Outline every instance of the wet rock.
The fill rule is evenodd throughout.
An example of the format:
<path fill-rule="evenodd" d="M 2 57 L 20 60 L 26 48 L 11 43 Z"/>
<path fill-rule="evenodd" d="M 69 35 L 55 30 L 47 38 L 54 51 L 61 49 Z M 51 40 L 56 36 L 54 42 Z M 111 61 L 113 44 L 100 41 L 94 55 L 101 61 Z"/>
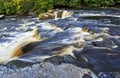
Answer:
<path fill-rule="evenodd" d="M 53 11 L 55 10 L 49 10 L 46 12 L 51 13 L 55 12 Z"/>
<path fill-rule="evenodd" d="M 109 50 L 104 50 L 106 49 L 100 50 L 93 49 L 90 49 L 86 50 L 82 50 L 85 52 L 78 54 L 76 54 L 76 57 L 73 57 L 69 55 L 63 56 L 55 56 L 44 60 L 44 62 L 38 63 L 32 63 L 21 61 L 14 61 L 10 62 L 6 65 L 2 66 L 0 66 L 0 77 L 3 78 L 35 78 L 99 78 L 96 76 L 99 76 L 100 78 L 104 76 L 107 76 L 109 78 L 114 78 L 115 75 L 117 77 L 115 78 L 119 78 L 120 77 L 119 73 L 116 72 L 111 74 L 111 72 L 109 73 L 104 73 L 100 74 L 98 69 L 102 67 L 109 68 L 110 67 L 112 62 L 110 62 L 108 58 L 113 58 L 114 62 L 117 62 L 117 61 L 114 60 L 117 59 L 116 54 L 117 52 L 112 53 L 113 55 L 110 55 L 111 51 Z M 111 69 L 118 65 L 115 63 L 115 66 L 112 66 Z M 100 57 L 102 56 L 106 58 L 105 59 Z M 104 65 L 106 64 L 110 64 L 110 66 L 108 65 Z M 113 54 L 114 55 L 116 56 L 114 58 Z M 99 59 L 96 59 L 96 57 L 99 58 Z M 100 63 L 98 63 L 99 61 L 100 61 Z M 96 61 L 92 61 L 93 60 L 94 60 Z M 105 60 L 105 64 L 104 61 Z M 115 69 L 117 69 L 116 67 Z M 104 70 L 103 68 L 102 70 Z M 103 59 L 103 60 L 100 59 Z M 100 64 L 101 63 L 103 64 Z M 92 70 L 94 71 L 91 71 Z M 97 72 L 97 75 L 96 74 Z M 98 62 L 97 61 L 98 60 Z"/>
<path fill-rule="evenodd" d="M 11 61 L 4 65 L 6 66 L 6 67 L 14 69 L 19 68 L 23 68 L 29 66 L 31 66 L 36 63 L 23 61 L 18 60 L 14 60 L 12 61 Z"/>
<path fill-rule="evenodd" d="M 85 75 L 81 78 L 93 78 L 87 74 L 83 74 Z"/>
<path fill-rule="evenodd" d="M 0 19 L 4 19 L 6 17 L 4 15 L 0 15 Z"/>
<path fill-rule="evenodd" d="M 83 26 L 82 31 L 87 32 L 91 31 L 90 30 L 89 28 L 85 27 L 84 28 Z"/>
<path fill-rule="evenodd" d="M 86 63 L 90 63 L 92 66 L 92 68 L 90 69 L 97 71 L 95 72 L 100 72 L 101 71 L 106 72 L 119 71 L 120 67 L 119 66 L 120 63 L 119 58 L 120 56 L 118 51 L 106 49 L 92 48 L 94 49 L 84 49 L 83 52 L 81 52 L 80 56 L 84 57 L 84 59 L 88 62 Z"/>
<path fill-rule="evenodd" d="M 23 68 L 15 69 L 11 69 L 14 71 L 7 70 L 11 72 L 7 73 L 5 73 L 4 70 L 2 75 L 0 75 L 1 78 L 81 78 L 86 74 L 84 73 L 89 73 L 89 75 L 93 78 L 97 78 L 95 74 L 93 73 L 88 69 L 83 68 L 79 68 L 71 64 L 66 64 L 64 63 L 60 65 L 55 65 L 51 63 L 47 62 L 43 63 L 37 64 L 32 65 L 34 66 L 28 67 L 28 66 Z"/>
<path fill-rule="evenodd" d="M 112 39 L 108 38 L 104 38 L 106 39 L 103 39 L 103 41 L 98 41 L 92 42 L 92 45 L 96 47 L 103 47 L 109 49 L 117 48 L 116 44 L 115 43 Z"/>
<path fill-rule="evenodd" d="M 51 19 L 55 18 L 54 17 L 54 14 L 50 13 L 40 13 L 38 17 L 40 20 Z"/>
<path fill-rule="evenodd" d="M 63 63 L 66 63 L 78 65 L 77 62 L 77 60 L 73 57 L 69 55 L 65 55 L 67 56 L 56 56 L 43 60 L 46 62 L 50 62 L 56 65 L 59 65 Z"/>

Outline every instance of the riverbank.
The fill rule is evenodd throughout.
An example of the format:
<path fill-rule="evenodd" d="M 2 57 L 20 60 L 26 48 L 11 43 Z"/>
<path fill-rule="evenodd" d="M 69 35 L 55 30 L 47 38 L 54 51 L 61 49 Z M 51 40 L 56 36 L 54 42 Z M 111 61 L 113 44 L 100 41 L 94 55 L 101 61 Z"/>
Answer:
<path fill-rule="evenodd" d="M 80 8 L 76 9 L 78 8 L 59 8 L 51 10 L 51 11 L 55 11 L 58 10 L 56 11 L 65 10 L 69 10 L 67 11 L 72 10 L 74 10 L 72 9 L 77 10 L 93 10 L 102 11 L 109 10 L 116 11 L 120 11 L 120 7 L 112 7 L 100 8 L 96 8 L 86 7 L 82 8 L 84 7 Z M 5 19 L 10 18 L 20 18 L 33 17 L 38 17 L 40 13 L 35 13 L 33 14 L 32 12 L 31 14 L 21 15 L 4 15 L 4 18 L 1 19 L 7 18 Z M 46 13 L 45 11 L 44 13 Z M 48 9 L 48 11 L 49 11 L 49 10 Z"/>

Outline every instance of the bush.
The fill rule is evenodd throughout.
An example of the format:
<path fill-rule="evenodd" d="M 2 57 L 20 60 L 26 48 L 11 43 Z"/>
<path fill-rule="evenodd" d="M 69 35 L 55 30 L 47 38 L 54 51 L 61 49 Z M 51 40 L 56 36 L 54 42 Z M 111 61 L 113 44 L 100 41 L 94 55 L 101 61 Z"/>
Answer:
<path fill-rule="evenodd" d="M 68 6 L 68 1 L 64 0 L 54 0 L 54 6 Z"/>
<path fill-rule="evenodd" d="M 52 9 L 56 7 L 71 7 L 69 8 L 74 7 L 79 7 L 83 6 L 90 7 L 108 7 L 115 4 L 119 5 L 120 4 L 120 0 L 0 0 L 0 14 L 12 15 L 13 14 L 28 14 L 30 12 L 39 12 L 41 13 L 46 11 L 50 9 Z"/>
<path fill-rule="evenodd" d="M 101 0 L 101 4 L 100 2 L 101 6 L 102 7 L 107 7 L 111 5 L 115 4 L 114 0 Z"/>
<path fill-rule="evenodd" d="M 67 6 L 71 7 L 75 7 L 79 5 L 80 4 L 80 0 L 70 0 L 69 3 L 69 5 Z"/>
<path fill-rule="evenodd" d="M 83 3 L 83 5 L 90 7 L 107 7 L 114 4 L 116 2 L 113 0 L 84 0 Z"/>
<path fill-rule="evenodd" d="M 15 6 L 12 4 L 13 3 L 9 1 L 11 0 L 7 0 L 3 2 L 3 6 L 1 7 L 4 7 L 4 13 L 7 15 L 11 15 L 15 14 L 16 10 Z"/>
<path fill-rule="evenodd" d="M 38 0 L 38 6 L 39 12 L 44 12 L 50 9 L 53 9 L 53 0 Z"/>
<path fill-rule="evenodd" d="M 34 5 L 31 0 L 25 0 L 21 2 L 20 7 L 20 14 L 28 14 L 33 7 Z"/>
<path fill-rule="evenodd" d="M 5 13 L 4 9 L 5 11 L 4 5 L 4 1 L 0 0 L 0 14 L 4 14 Z"/>

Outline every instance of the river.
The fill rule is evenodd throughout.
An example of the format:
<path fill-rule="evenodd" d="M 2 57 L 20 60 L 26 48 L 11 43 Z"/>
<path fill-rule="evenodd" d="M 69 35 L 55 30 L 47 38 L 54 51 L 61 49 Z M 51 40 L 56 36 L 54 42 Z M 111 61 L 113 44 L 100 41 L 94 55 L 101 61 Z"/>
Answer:
<path fill-rule="evenodd" d="M 105 10 L 71 10 L 74 14 L 70 17 L 69 17 L 62 19 L 56 19 L 40 20 L 36 17 L 28 17 L 30 16 L 16 18 L 18 17 L 16 17 L 8 18 L 0 20 L 0 55 L 2 59 L 6 59 L 7 58 L 7 54 L 5 53 L 9 53 L 12 47 L 15 47 L 17 42 L 21 39 L 29 38 L 30 34 L 31 36 L 31 31 L 36 27 L 38 27 L 40 36 L 44 39 L 35 43 L 30 45 L 21 56 L 17 60 L 25 61 L 30 62 L 40 62 L 46 58 L 48 58 L 52 57 L 56 55 L 64 56 L 65 55 L 70 55 L 78 60 L 79 60 L 83 59 L 81 64 L 84 64 L 79 66 L 83 67 L 88 68 L 92 70 L 98 74 L 99 76 L 110 73 L 115 72 L 120 72 L 120 10 L 116 10 L 108 9 Z M 8 61 L 6 62 L 13 60 L 8 58 L 5 62 Z M 106 77 L 104 78 L 108 78 L 110 77 Z"/>

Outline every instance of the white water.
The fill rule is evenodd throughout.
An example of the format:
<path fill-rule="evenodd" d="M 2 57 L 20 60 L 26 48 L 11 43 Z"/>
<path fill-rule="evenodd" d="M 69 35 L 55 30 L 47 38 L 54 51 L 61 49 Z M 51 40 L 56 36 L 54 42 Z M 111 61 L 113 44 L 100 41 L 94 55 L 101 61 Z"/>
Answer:
<path fill-rule="evenodd" d="M 74 57 L 75 58 L 73 51 L 81 51 L 85 48 L 86 49 L 90 49 L 88 52 L 85 52 L 88 54 L 88 58 L 85 56 L 83 56 L 84 60 L 90 63 L 94 66 L 93 69 L 96 68 L 95 70 L 97 71 L 97 66 L 98 68 L 98 69 L 103 67 L 103 71 L 99 71 L 104 73 L 104 70 L 111 70 L 110 72 L 113 70 L 111 69 L 119 70 L 120 66 L 119 60 L 119 56 L 116 56 L 115 55 L 117 55 L 119 54 L 116 53 L 120 51 L 120 26 L 119 22 L 120 18 L 120 14 L 119 12 L 111 13 L 103 12 L 95 11 L 97 12 L 92 11 L 88 11 L 86 12 L 82 11 L 78 11 L 79 13 L 67 18 L 62 19 L 48 20 L 42 21 L 37 18 L 16 19 L 15 21 L 15 19 L 9 20 L 11 19 L 6 19 L 2 21 L 0 20 L 1 25 L 0 26 L 0 42 L 1 40 L 0 47 L 0 57 L 5 62 L 14 59 L 9 58 L 8 54 L 14 50 L 15 50 L 16 46 L 22 45 L 21 46 L 27 45 L 25 43 L 29 41 L 30 37 L 34 35 L 30 32 L 36 27 L 38 27 L 40 32 L 39 31 L 39 36 L 40 34 L 42 38 L 47 39 L 48 39 L 39 46 L 35 47 L 36 48 L 32 50 L 38 52 L 36 49 L 40 48 L 45 49 L 47 49 L 47 51 L 57 55 L 70 55 Z M 45 51 L 40 49 L 42 53 L 40 53 L 41 55 L 34 54 L 34 53 L 25 57 L 20 58 L 20 60 L 25 61 L 33 61 L 39 59 L 43 59 L 48 58 L 53 55 L 49 55 L 49 53 L 44 54 Z M 81 17 L 91 17 L 94 16 L 101 16 L 115 17 L 115 20 L 113 19 L 102 18 L 97 20 L 95 19 L 84 19 Z M 112 52 L 116 52 L 112 54 L 115 54 L 109 58 L 109 56 L 105 56 L 104 55 L 111 55 L 112 53 L 105 53 L 102 55 L 105 57 L 99 57 L 99 54 L 103 52 L 104 52 L 104 50 L 98 51 L 101 49 L 105 49 L 105 52 L 108 50 L 109 50 Z M 88 32 L 81 31 L 83 27 L 88 27 L 94 33 Z M 51 52 L 52 49 L 57 48 L 55 47 L 59 48 L 59 47 L 63 49 L 59 50 Z M 92 42 L 96 42 L 93 46 L 93 43 Z M 116 57 L 116 59 L 112 57 L 114 57 L 114 55 Z M 17 42 L 21 42 L 17 44 L 16 45 Z M 97 58 L 92 58 L 92 57 L 96 57 Z M 93 50 L 95 49 L 99 49 L 97 50 Z M 105 65 L 106 67 L 105 69 L 104 67 Z M 21 44 L 24 43 L 24 45 Z M 63 46 L 64 44 L 65 46 L 65 47 Z M 92 49 L 93 49 L 92 52 L 91 49 Z M 11 22 L 13 23 L 8 23 Z M 93 53 L 96 52 L 95 54 Z M 28 38 L 29 36 L 29 40 Z M 90 57 L 90 61 L 89 59 Z"/>
<path fill-rule="evenodd" d="M 77 51 L 79 52 L 83 50 L 84 48 L 91 49 L 98 49 L 98 53 L 99 51 L 99 49 L 106 49 L 119 51 L 120 43 L 120 30 L 119 26 L 120 14 L 112 13 L 112 14 L 105 12 L 99 12 L 99 11 L 94 13 L 93 11 L 88 12 L 80 11 L 79 12 L 79 13 L 67 18 L 61 19 L 50 20 L 46 20 L 42 21 L 37 19 L 39 18 L 30 18 L 14 20 L 9 20 L 9 19 L 2 21 L 0 21 L 1 22 L 0 29 L 0 41 L 1 39 L 0 48 L 0 58 L 4 59 L 5 61 L 9 61 L 9 58 L 4 57 L 17 47 L 14 45 L 18 45 L 16 42 L 26 42 L 30 40 L 26 38 L 33 36 L 31 33 L 32 29 L 33 29 L 36 27 L 40 28 L 39 29 L 39 35 L 46 40 L 42 42 L 42 44 L 34 48 L 33 51 L 33 52 L 38 50 L 34 50 L 39 48 L 42 52 L 41 55 L 35 55 L 34 53 L 25 57 L 19 59 L 22 59 L 23 62 L 25 60 L 32 61 L 30 60 L 35 61 L 32 59 L 42 59 L 49 58 L 51 55 L 49 53 L 44 54 L 43 52 L 45 52 L 47 50 L 50 50 L 50 51 L 47 52 L 50 52 L 54 54 L 54 53 L 60 55 L 71 55 L 74 57 L 73 51 Z M 110 18 L 91 19 L 93 18 L 85 19 L 82 17 L 91 17 L 94 16 L 107 16 Z M 90 31 L 88 32 L 81 29 L 85 27 L 86 27 L 92 31 Z M 51 50 L 53 49 L 55 49 L 56 48 L 63 48 L 60 50 L 54 51 L 52 52 Z M 85 58 L 89 63 L 89 61 L 85 56 Z M 112 60 L 113 63 L 116 60 Z M 119 62 L 114 64 L 118 64 L 119 66 Z M 42 49 L 47 49 L 44 51 L 45 50 L 41 50 Z M 22 43 L 19 44 L 22 46 Z M 91 42 L 95 42 L 94 44 Z M 96 60 L 98 60 L 97 59 L 93 59 Z M 97 58 L 99 59 L 100 57 Z"/>

